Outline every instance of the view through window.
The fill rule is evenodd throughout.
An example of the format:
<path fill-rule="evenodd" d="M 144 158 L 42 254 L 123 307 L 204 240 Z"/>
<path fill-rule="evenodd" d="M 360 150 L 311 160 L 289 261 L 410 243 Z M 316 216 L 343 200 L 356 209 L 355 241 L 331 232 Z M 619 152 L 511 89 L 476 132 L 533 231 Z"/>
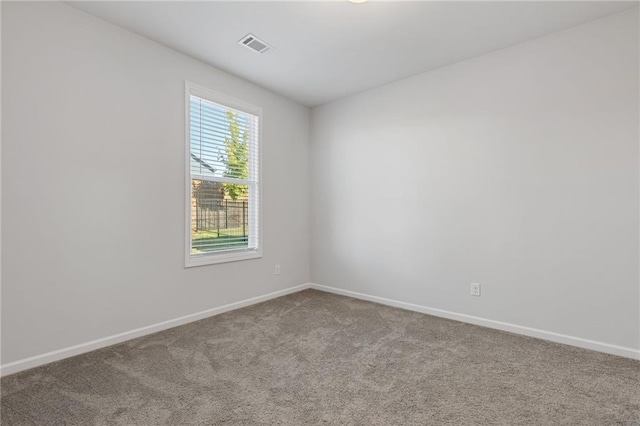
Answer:
<path fill-rule="evenodd" d="M 247 257 L 255 257 L 259 247 L 259 200 L 258 173 L 259 115 L 226 105 L 220 95 L 203 93 L 192 88 L 188 90 L 189 102 L 189 137 L 190 201 L 189 226 L 190 242 L 188 263 L 214 263 L 210 261 L 231 260 Z"/>

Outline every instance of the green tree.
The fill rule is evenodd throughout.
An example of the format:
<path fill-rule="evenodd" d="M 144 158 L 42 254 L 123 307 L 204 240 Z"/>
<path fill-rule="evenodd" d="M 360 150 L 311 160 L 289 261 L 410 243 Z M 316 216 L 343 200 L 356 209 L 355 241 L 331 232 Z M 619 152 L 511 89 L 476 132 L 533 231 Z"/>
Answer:
<path fill-rule="evenodd" d="M 236 112 L 231 111 L 227 111 L 227 118 L 229 122 L 229 128 L 230 136 L 225 137 L 226 153 L 225 163 L 226 167 L 224 176 L 228 178 L 244 179 L 248 179 L 249 151 L 249 136 L 245 126 L 241 126 Z M 234 200 L 246 197 L 248 192 L 247 185 L 227 183 L 223 183 L 224 193 Z"/>

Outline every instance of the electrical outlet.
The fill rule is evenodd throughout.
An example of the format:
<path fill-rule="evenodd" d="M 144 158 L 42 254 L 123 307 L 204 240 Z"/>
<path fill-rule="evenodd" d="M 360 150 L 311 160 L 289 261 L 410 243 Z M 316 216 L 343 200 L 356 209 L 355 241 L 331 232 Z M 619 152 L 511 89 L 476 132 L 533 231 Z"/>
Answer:
<path fill-rule="evenodd" d="M 474 296 L 480 297 L 481 293 L 481 287 L 479 283 L 471 283 L 470 293 L 473 297 Z"/>
<path fill-rule="evenodd" d="M 278 264 L 276 264 L 275 267 L 275 275 L 280 275 L 281 271 L 280 269 L 280 265 Z"/>

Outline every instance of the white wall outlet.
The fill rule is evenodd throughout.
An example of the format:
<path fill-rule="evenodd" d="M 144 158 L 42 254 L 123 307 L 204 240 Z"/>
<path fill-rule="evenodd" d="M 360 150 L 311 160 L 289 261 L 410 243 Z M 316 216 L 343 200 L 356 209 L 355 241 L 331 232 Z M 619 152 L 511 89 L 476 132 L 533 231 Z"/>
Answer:
<path fill-rule="evenodd" d="M 280 265 L 276 263 L 275 268 L 274 274 L 276 275 L 280 275 L 281 271 L 280 269 Z"/>
<path fill-rule="evenodd" d="M 481 294 L 481 287 L 479 283 L 471 283 L 470 294 L 473 296 L 478 296 L 478 298 Z"/>

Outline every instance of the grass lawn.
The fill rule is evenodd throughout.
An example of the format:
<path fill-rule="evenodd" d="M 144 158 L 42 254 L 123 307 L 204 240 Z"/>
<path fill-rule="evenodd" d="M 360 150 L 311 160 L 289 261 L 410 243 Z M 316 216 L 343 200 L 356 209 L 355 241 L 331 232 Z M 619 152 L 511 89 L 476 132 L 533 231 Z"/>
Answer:
<path fill-rule="evenodd" d="M 192 254 L 205 253 L 223 249 L 245 248 L 248 247 L 248 235 L 242 236 L 243 230 L 242 228 L 230 228 L 228 229 L 221 229 L 218 234 L 217 230 L 192 232 Z"/>

